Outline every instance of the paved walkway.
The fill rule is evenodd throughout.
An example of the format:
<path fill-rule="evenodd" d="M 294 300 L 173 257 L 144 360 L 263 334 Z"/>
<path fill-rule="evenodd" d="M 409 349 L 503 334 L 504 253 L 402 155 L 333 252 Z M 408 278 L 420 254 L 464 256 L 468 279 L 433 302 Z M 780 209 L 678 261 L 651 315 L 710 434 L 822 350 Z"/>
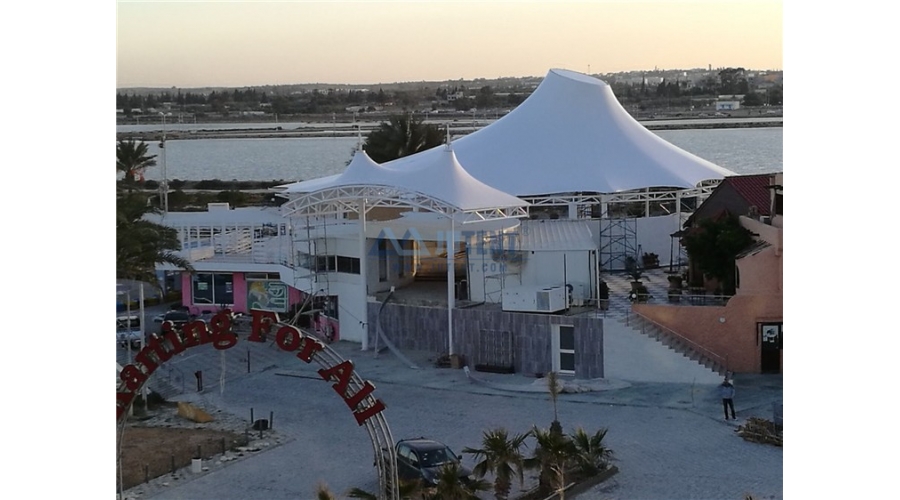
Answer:
<path fill-rule="evenodd" d="M 742 499 L 749 493 L 756 499 L 782 498 L 783 449 L 744 441 L 733 432 L 751 416 L 772 420 L 774 407 L 782 401 L 781 375 L 737 375 L 735 405 L 740 420 L 725 422 L 716 389 L 719 376 L 635 331 L 628 331 L 623 315 L 628 299 L 607 311 L 607 378 L 592 380 L 565 379 L 566 387 L 558 402 L 559 419 L 568 433 L 580 425 L 590 432 L 601 426 L 609 428 L 608 445 L 615 451 L 620 474 L 578 497 L 582 499 Z M 243 337 L 234 348 L 218 352 L 209 345 L 193 348 L 169 361 L 154 375 L 182 393 L 174 399 L 196 401 L 248 419 L 251 407 L 261 416 L 273 411 L 280 444 L 264 452 L 197 475 L 182 471 L 180 481 L 166 476 L 130 491 L 131 498 L 211 500 L 314 498 L 315 485 L 323 480 L 340 496 L 352 486 L 375 491 L 376 482 L 367 435 L 349 416 L 345 405 L 318 376 L 314 368 L 281 351 L 272 343 L 249 343 Z M 387 404 L 386 416 L 395 439 L 424 435 L 438 439 L 458 450 L 479 444 L 482 431 L 503 426 L 514 432 L 524 432 L 536 424 L 545 428 L 554 418 L 544 380 L 518 374 L 483 373 L 434 367 L 435 353 L 403 351 L 422 369 L 411 369 L 389 352 L 359 351 L 359 343 L 339 342 L 330 346 L 345 358 L 353 361 L 360 376 L 375 383 L 377 396 Z M 198 393 L 194 373 L 202 371 L 205 386 Z M 149 326 L 157 309 L 147 309 Z M 126 362 L 124 350 L 118 350 L 119 363 Z"/>
<path fill-rule="evenodd" d="M 782 399 L 781 376 L 736 376 L 738 422 L 725 422 L 714 384 L 696 384 L 616 380 L 568 381 L 569 392 L 559 395 L 559 418 L 568 433 L 580 425 L 590 432 L 601 426 L 609 427 L 608 444 L 616 453 L 620 473 L 613 479 L 578 497 L 584 499 L 742 498 L 746 492 L 757 498 L 782 498 L 782 449 L 743 441 L 732 432 L 751 415 L 772 419 L 772 405 Z M 204 370 L 204 391 L 191 387 L 179 399 L 199 401 L 235 415 L 248 416 L 251 407 L 261 416 L 273 411 L 275 426 L 283 444 L 264 452 L 197 476 L 184 472 L 178 482 L 166 477 L 130 491 L 131 498 L 186 499 L 198 500 L 314 498 L 315 484 L 323 480 L 339 495 L 353 486 L 375 491 L 376 482 L 367 435 L 351 419 L 344 404 L 317 375 L 314 368 L 270 345 L 242 342 L 228 351 L 216 351 L 209 346 L 200 346 L 169 362 L 185 373 Z M 553 417 L 544 380 L 520 375 L 482 373 L 434 367 L 432 353 L 406 352 L 423 369 L 413 370 L 388 353 L 361 352 L 358 344 L 340 342 L 331 345 L 342 356 L 353 361 L 360 375 L 376 384 L 376 394 L 389 406 L 385 413 L 395 439 L 424 435 L 444 441 L 456 450 L 478 445 L 483 430 L 504 426 L 515 432 L 524 432 L 535 424 L 546 427 Z M 223 356 L 226 368 L 224 388 L 219 386 Z"/>

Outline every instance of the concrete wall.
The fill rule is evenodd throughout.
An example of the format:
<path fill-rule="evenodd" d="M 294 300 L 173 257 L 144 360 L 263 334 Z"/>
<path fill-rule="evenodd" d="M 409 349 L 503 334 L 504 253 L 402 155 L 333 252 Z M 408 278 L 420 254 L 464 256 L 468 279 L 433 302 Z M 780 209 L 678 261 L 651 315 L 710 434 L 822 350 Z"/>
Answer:
<path fill-rule="evenodd" d="M 723 357 L 727 357 L 728 369 L 733 372 L 746 373 L 761 373 L 761 349 L 758 336 L 758 323 L 782 322 L 782 294 L 766 294 L 764 295 L 737 295 L 731 298 L 726 306 L 692 306 L 641 304 L 633 304 L 633 310 Z"/>
<path fill-rule="evenodd" d="M 463 355 L 472 367 L 481 361 L 504 359 L 504 339 L 511 338 L 512 363 L 516 372 L 530 375 L 552 371 L 552 325 L 572 325 L 575 329 L 575 377 L 587 379 L 603 377 L 603 319 L 506 312 L 498 309 L 471 308 L 467 309 L 454 309 L 453 314 L 455 353 Z M 431 351 L 436 354 L 448 354 L 448 331 L 447 308 L 409 306 L 396 304 L 386 304 L 380 319 L 384 333 L 401 350 Z M 374 346 L 380 303 L 368 302 L 368 325 L 369 345 Z"/>

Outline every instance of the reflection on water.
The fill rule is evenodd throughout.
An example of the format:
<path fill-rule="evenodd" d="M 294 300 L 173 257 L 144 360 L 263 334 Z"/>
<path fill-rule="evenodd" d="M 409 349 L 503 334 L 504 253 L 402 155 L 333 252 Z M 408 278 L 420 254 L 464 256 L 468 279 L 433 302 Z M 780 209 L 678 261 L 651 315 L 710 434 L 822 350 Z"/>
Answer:
<path fill-rule="evenodd" d="M 283 180 L 288 181 L 305 180 L 342 172 L 349 161 L 358 142 L 357 138 L 311 138 L 219 139 L 171 140 L 166 143 L 166 162 L 169 179 L 194 180 L 212 179 L 231 180 Z M 779 127 L 761 128 L 669 130 L 653 132 L 669 142 L 704 159 L 740 174 L 748 174 L 783 171 L 783 129 Z M 146 171 L 146 179 L 160 180 L 161 176 L 160 157 L 157 166 Z M 155 141 L 149 144 L 150 153 L 159 155 L 161 151 Z"/>

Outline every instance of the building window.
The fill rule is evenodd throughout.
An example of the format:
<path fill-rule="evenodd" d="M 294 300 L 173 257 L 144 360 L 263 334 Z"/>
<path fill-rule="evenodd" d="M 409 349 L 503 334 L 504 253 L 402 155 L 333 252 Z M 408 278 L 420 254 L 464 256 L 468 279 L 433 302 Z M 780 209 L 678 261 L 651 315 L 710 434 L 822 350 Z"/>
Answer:
<path fill-rule="evenodd" d="M 412 273 L 412 269 L 414 250 L 414 241 L 410 240 L 401 240 L 399 243 L 400 247 L 400 251 L 398 255 L 398 277 L 402 278 Z"/>
<path fill-rule="evenodd" d="M 197 304 L 214 304 L 233 305 L 234 301 L 233 296 L 233 274 L 229 273 L 195 273 L 192 279 L 192 303 Z"/>
<path fill-rule="evenodd" d="M 351 257 L 337 256 L 337 271 L 341 273 L 356 274 L 360 274 L 360 259 Z"/>
<path fill-rule="evenodd" d="M 552 364 L 553 370 L 561 374 L 575 375 L 575 333 L 574 326 L 570 325 L 553 325 L 552 345 L 553 355 Z"/>
<path fill-rule="evenodd" d="M 378 239 L 378 253 L 377 251 L 378 258 L 379 282 L 383 282 L 387 281 L 388 277 L 387 246 L 387 240 L 383 239 Z"/>

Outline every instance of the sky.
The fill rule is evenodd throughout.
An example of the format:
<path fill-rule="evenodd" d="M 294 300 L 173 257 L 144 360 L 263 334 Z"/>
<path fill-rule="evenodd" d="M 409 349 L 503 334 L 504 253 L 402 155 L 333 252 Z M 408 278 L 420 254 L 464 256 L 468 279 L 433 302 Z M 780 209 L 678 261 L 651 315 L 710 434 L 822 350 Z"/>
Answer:
<path fill-rule="evenodd" d="M 533 2 L 385 2 L 381 1 L 207 2 L 116 2 L 116 87 L 231 87 L 303 83 L 338 83 L 359 84 L 532 76 L 543 76 L 553 67 L 594 74 L 634 70 L 740 66 L 750 69 L 782 69 L 782 5 L 781 1 Z"/>
<path fill-rule="evenodd" d="M 100 340 L 93 316 L 111 314 L 115 251 L 112 143 L 115 132 L 115 88 L 127 85 L 193 86 L 324 82 L 363 83 L 507 76 L 542 76 L 553 66 L 594 73 L 680 66 L 736 66 L 786 69 L 784 159 L 789 194 L 785 199 L 789 227 L 785 249 L 785 409 L 791 442 L 785 447 L 785 498 L 882 498 L 895 489 L 896 460 L 884 459 L 884 451 L 900 446 L 900 438 L 875 405 L 890 406 L 900 344 L 891 312 L 898 309 L 892 283 L 900 283 L 900 271 L 893 261 L 896 239 L 889 222 L 897 211 L 896 124 L 890 90 L 900 71 L 893 63 L 897 29 L 892 3 L 866 0 L 814 4 L 784 0 L 784 40 L 779 4 L 730 2 L 572 5 L 568 16 L 556 18 L 553 4 L 407 4 L 394 7 L 393 26 L 366 4 L 267 5 L 267 15 L 240 14 L 187 16 L 186 9 L 240 8 L 222 3 L 168 4 L 97 2 L 7 2 L 0 40 L 4 47 L 2 88 L 9 97 L 4 102 L 4 161 L 6 186 L 0 205 L 10 235 L 0 297 L 7 307 L 4 349 L 9 354 L 0 365 L 5 400 L 15 409 L 4 422 L 14 429 L 5 443 L 16 455 L 3 483 L 8 491 L 40 491 L 43 497 L 70 498 L 73 492 L 112 491 L 115 458 L 110 393 L 113 343 Z M 104 449 L 102 459 L 54 461 L 51 481 L 47 481 L 47 446 L 34 446 L 36 441 L 65 444 L 52 452 Z M 276 8 L 318 8 L 322 16 L 271 13 Z M 140 35 L 145 42 L 128 42 L 128 31 Z M 484 9 L 502 13 L 489 18 Z M 442 8 L 439 15 L 423 11 Z"/>

